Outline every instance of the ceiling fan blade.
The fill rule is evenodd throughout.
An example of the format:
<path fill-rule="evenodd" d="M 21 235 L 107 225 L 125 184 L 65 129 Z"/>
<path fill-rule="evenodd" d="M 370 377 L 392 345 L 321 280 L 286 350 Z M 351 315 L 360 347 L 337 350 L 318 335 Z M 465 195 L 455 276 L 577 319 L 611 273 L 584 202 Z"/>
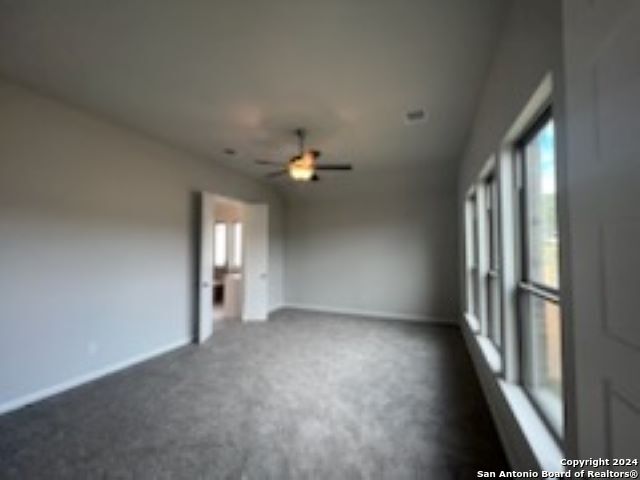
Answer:
<path fill-rule="evenodd" d="M 283 162 L 279 162 L 268 160 L 262 159 L 259 159 L 255 160 L 255 163 L 259 165 L 266 165 L 281 166 L 285 164 Z"/>
<path fill-rule="evenodd" d="M 273 172 L 271 172 L 265 175 L 268 178 L 279 177 L 277 176 L 285 175 L 289 172 L 288 171 L 287 169 L 284 169 Z"/>
<path fill-rule="evenodd" d="M 337 163 L 333 164 L 316 164 L 315 167 L 316 170 L 353 170 L 353 166 L 350 164 L 342 163 Z"/>

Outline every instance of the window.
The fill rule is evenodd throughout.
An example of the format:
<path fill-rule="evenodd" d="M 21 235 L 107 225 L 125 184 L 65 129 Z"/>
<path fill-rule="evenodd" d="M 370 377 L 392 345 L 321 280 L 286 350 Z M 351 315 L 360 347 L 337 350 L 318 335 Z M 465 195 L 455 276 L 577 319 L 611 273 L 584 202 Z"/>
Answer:
<path fill-rule="evenodd" d="M 562 337 L 559 274 L 559 243 L 558 232 L 555 143 L 555 128 L 550 108 L 535 123 L 518 144 L 518 161 L 517 169 L 520 204 L 519 213 L 521 271 L 518 289 L 520 333 L 521 341 L 521 377 L 524 388 L 544 418 L 556 434 L 561 435 L 563 430 L 563 403 L 561 341 Z"/>
<path fill-rule="evenodd" d="M 499 265 L 500 251 L 500 245 L 499 240 L 500 236 L 498 204 L 499 200 L 498 183 L 495 173 L 491 172 L 485 179 L 483 183 L 484 199 L 484 211 L 485 253 L 487 260 L 485 282 L 487 335 L 499 350 L 502 344 L 502 326 L 500 284 L 500 269 Z"/>
<path fill-rule="evenodd" d="M 232 265 L 235 269 L 241 267 L 242 263 L 242 224 L 239 222 L 235 222 L 232 226 L 233 246 Z"/>
<path fill-rule="evenodd" d="M 227 264 L 227 227 L 226 223 L 220 222 L 216 222 L 214 229 L 214 257 L 215 267 L 225 267 Z"/>
<path fill-rule="evenodd" d="M 466 247 L 467 269 L 467 312 L 475 323 L 480 320 L 479 295 L 479 266 L 478 261 L 479 257 L 478 234 L 477 209 L 477 201 L 475 193 L 469 195 L 466 204 L 466 239 L 467 243 Z M 477 329 L 478 325 L 473 325 L 474 329 Z"/>

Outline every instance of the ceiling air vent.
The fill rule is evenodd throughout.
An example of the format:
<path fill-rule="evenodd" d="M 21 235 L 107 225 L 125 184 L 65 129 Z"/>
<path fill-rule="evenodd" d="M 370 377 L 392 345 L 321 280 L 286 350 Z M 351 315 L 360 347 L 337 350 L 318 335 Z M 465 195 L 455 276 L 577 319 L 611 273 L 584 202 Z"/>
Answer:
<path fill-rule="evenodd" d="M 427 119 L 427 114 L 424 109 L 414 109 L 406 112 L 404 119 L 406 125 L 412 125 L 425 122 Z"/>

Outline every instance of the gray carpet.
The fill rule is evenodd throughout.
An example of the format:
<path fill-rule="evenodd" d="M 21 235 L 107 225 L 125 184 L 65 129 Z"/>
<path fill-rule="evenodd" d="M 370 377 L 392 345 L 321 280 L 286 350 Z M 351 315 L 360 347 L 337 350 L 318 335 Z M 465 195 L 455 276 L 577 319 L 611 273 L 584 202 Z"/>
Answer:
<path fill-rule="evenodd" d="M 214 340 L 201 347 L 190 346 L 23 409 L 0 417 L 0 478 L 5 479 L 453 479 L 475 478 L 477 469 L 494 470 L 508 467 L 458 329 L 451 327 L 301 312 L 284 310 L 265 324 L 231 324 L 216 332 Z"/>

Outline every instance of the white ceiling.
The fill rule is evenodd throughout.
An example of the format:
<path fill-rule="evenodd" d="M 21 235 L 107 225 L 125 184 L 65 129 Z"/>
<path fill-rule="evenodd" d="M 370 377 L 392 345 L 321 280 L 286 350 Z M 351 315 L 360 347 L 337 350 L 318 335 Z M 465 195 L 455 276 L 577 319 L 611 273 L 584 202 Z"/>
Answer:
<path fill-rule="evenodd" d="M 379 171 L 396 166 L 411 168 L 456 168 L 466 139 L 506 5 L 504 0 L 251 0 L 189 1 L 167 0 L 93 1 L 81 0 L 0 0 L 0 72 L 5 76 L 183 148 L 259 177 L 269 169 L 253 164 L 255 158 L 287 160 L 295 142 L 290 130 L 301 125 L 309 129 L 309 145 L 322 150 L 326 161 L 353 161 L 356 171 Z M 424 107 L 430 116 L 427 122 L 407 127 L 403 121 L 406 110 Z M 228 146 L 238 151 L 231 158 L 222 152 Z M 327 177 L 352 173 L 326 173 Z"/>

